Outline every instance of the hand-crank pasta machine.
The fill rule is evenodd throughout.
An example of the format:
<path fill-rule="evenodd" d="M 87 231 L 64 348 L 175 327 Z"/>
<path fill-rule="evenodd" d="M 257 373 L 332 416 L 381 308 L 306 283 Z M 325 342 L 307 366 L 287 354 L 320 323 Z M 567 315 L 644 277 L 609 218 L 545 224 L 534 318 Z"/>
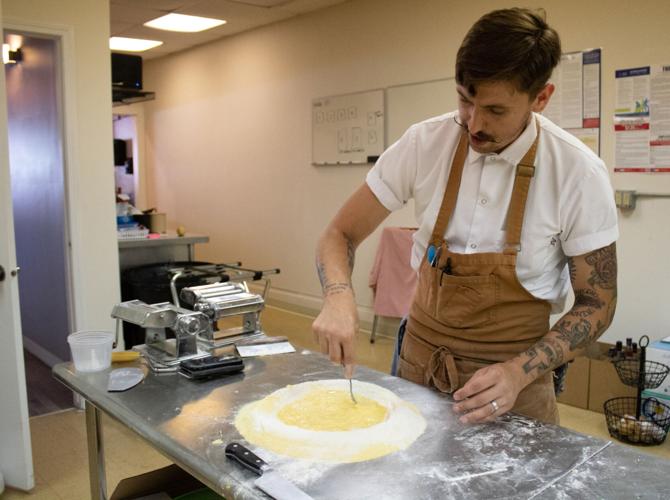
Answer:
<path fill-rule="evenodd" d="M 111 316 L 117 320 L 117 339 L 121 320 L 145 328 L 145 344 L 133 347 L 142 353 L 154 370 L 170 369 L 185 360 L 208 355 L 216 349 L 240 341 L 247 341 L 264 335 L 260 322 L 260 314 L 264 306 L 264 299 L 270 285 L 269 275 L 278 274 L 280 269 L 256 270 L 243 268 L 239 262 L 235 264 L 215 264 L 184 266 L 169 268 L 171 294 L 174 303 L 167 302 L 147 304 L 139 300 L 126 301 L 114 306 Z M 179 294 L 177 287 L 180 277 L 201 277 L 207 284 L 182 288 Z M 253 293 L 249 289 L 247 281 L 265 281 L 262 295 Z M 219 320 L 227 324 L 235 320 L 241 320 L 242 325 L 219 329 Z"/>

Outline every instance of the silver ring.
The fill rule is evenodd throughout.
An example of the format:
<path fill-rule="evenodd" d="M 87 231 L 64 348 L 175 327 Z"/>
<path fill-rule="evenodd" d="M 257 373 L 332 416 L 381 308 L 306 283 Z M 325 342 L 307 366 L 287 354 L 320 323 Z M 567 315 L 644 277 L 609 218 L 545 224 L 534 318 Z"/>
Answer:
<path fill-rule="evenodd" d="M 496 400 L 495 399 L 490 402 L 490 403 L 493 409 L 492 414 L 496 413 L 499 409 L 499 406 Z"/>

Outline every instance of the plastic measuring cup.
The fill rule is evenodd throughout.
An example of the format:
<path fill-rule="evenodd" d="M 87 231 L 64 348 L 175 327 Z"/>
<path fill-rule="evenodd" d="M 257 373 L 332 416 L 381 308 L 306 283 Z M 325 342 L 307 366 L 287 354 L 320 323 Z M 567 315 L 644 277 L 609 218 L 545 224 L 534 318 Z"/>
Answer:
<path fill-rule="evenodd" d="M 72 333 L 68 337 L 68 341 L 71 350 L 73 363 L 77 372 L 91 372 L 103 370 L 111 366 L 111 357 L 115 335 L 108 331 L 80 331 Z"/>

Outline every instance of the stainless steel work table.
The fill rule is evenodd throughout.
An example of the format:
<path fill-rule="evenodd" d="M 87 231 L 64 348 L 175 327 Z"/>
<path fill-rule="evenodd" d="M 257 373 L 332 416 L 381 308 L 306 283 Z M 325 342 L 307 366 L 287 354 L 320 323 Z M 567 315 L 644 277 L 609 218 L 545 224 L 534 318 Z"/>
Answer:
<path fill-rule="evenodd" d="M 186 261 L 194 261 L 194 248 L 196 244 L 209 242 L 209 236 L 189 233 L 182 237 L 172 232 L 165 234 L 161 234 L 159 238 L 152 238 L 122 239 L 118 240 L 120 268 L 122 270 L 146 264 L 167 262 Z"/>
<path fill-rule="evenodd" d="M 355 379 L 378 384 L 417 406 L 428 422 L 426 430 L 409 449 L 370 461 L 350 464 L 313 463 L 279 456 L 258 447 L 250 447 L 283 475 L 316 499 L 372 499 L 515 498 L 667 498 L 670 491 L 670 462 L 623 446 L 517 416 L 504 416 L 493 424 L 465 425 L 459 423 L 451 408 L 450 399 L 436 392 L 379 372 L 359 367 Z M 105 498 L 104 463 L 99 410 L 103 411 L 140 435 L 150 444 L 211 488 L 230 499 L 267 498 L 252 484 L 256 476 L 225 457 L 224 448 L 228 442 L 242 439 L 232 423 L 240 407 L 287 385 L 306 381 L 341 377 L 342 370 L 320 355 L 307 351 L 247 360 L 245 373 L 196 383 L 177 374 L 148 374 L 143 383 L 124 393 L 107 393 L 108 371 L 80 374 L 68 363 L 57 365 L 53 371 L 55 377 L 87 400 L 86 411 L 92 498 Z"/>

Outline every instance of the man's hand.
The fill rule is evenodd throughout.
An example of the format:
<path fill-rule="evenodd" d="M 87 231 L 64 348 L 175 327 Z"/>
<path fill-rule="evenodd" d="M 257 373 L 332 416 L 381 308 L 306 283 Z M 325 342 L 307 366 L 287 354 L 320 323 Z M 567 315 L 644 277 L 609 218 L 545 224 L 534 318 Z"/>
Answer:
<path fill-rule="evenodd" d="M 315 340 L 319 345 L 322 353 L 328 355 L 331 361 L 345 366 L 345 377 L 350 379 L 353 375 L 355 359 L 354 341 L 358 328 L 358 317 L 353 294 L 349 292 L 328 296 L 324 302 L 324 306 L 312 325 Z"/>
<path fill-rule="evenodd" d="M 476 423 L 493 421 L 497 417 L 511 410 L 514 405 L 519 394 L 526 384 L 526 378 L 524 372 L 518 365 L 510 362 L 492 364 L 478 370 L 464 386 L 453 394 L 454 400 L 459 401 L 453 408 L 458 413 L 463 413 L 459 420 L 463 423 Z"/>

